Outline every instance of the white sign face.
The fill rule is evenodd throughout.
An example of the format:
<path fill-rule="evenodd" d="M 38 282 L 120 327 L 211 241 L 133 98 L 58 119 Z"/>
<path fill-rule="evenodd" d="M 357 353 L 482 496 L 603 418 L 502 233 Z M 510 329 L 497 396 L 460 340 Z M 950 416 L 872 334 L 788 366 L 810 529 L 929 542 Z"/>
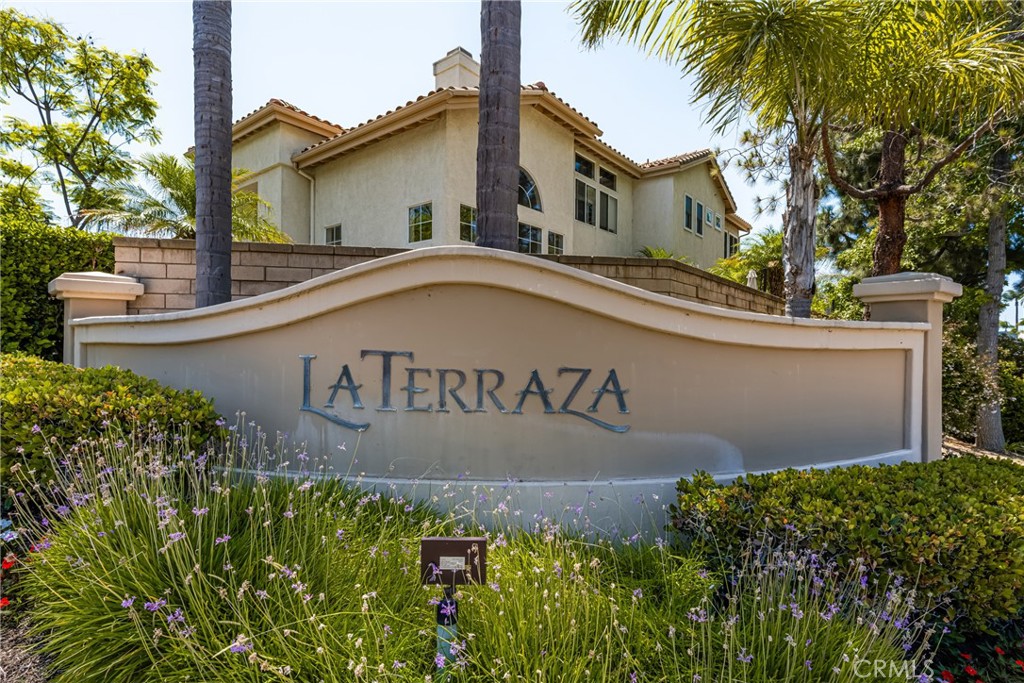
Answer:
<path fill-rule="evenodd" d="M 447 556 L 441 556 L 439 562 L 439 570 L 443 571 L 447 570 L 456 571 L 468 571 L 469 567 L 466 562 L 466 558 L 459 556 L 455 557 Z"/>

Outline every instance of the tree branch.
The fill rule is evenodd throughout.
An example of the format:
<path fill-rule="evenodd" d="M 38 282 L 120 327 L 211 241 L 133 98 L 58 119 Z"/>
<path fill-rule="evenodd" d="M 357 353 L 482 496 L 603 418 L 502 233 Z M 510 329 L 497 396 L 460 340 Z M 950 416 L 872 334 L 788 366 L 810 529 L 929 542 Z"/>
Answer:
<path fill-rule="evenodd" d="M 821 132 L 823 155 L 825 158 L 827 171 L 830 179 L 842 192 L 854 198 L 862 200 L 875 199 L 881 196 L 876 189 L 864 190 L 856 187 L 844 179 L 839 175 L 835 165 L 834 158 L 828 132 L 829 127 L 829 123 L 823 118 L 821 126 Z"/>
<path fill-rule="evenodd" d="M 976 129 L 944 157 L 933 165 L 920 181 L 912 185 L 903 185 L 897 188 L 896 192 L 905 196 L 918 193 L 932 181 L 942 168 L 955 161 L 984 134 L 993 130 L 995 122 L 1002 116 L 1003 112 L 1001 107 L 992 116 Z"/>

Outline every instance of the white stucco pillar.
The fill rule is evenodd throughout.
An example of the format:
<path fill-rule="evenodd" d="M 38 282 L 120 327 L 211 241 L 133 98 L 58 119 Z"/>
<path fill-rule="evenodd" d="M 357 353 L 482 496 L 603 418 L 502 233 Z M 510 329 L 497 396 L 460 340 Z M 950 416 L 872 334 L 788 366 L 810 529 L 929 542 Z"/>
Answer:
<path fill-rule="evenodd" d="M 922 451 L 924 462 L 941 459 L 942 433 L 942 338 L 943 306 L 962 294 L 962 286 L 949 278 L 937 274 L 908 272 L 892 275 L 866 278 L 854 286 L 853 294 L 869 306 L 871 320 L 879 322 L 926 322 L 932 326 L 926 334 L 924 360 L 922 434 Z"/>
<path fill-rule="evenodd" d="M 63 273 L 48 284 L 48 292 L 53 296 L 64 301 L 64 336 L 63 359 L 65 363 L 74 364 L 74 330 L 70 323 L 75 319 L 88 317 L 125 315 L 127 311 L 127 301 L 133 301 L 144 293 L 144 285 L 131 277 L 98 272 Z"/>

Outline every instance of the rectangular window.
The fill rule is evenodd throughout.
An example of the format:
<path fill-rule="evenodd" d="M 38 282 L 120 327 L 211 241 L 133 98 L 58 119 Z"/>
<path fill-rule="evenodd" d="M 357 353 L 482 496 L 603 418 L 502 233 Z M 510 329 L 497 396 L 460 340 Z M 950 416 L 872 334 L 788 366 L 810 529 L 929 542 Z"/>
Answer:
<path fill-rule="evenodd" d="M 526 254 L 539 254 L 543 253 L 542 230 L 541 228 L 519 223 L 518 226 L 518 252 Z"/>
<path fill-rule="evenodd" d="M 724 233 L 724 257 L 728 258 L 738 252 L 739 241 L 737 237 L 728 233 Z"/>
<path fill-rule="evenodd" d="M 600 222 L 599 227 L 603 230 L 613 233 L 617 233 L 617 199 L 603 192 L 600 195 Z"/>
<path fill-rule="evenodd" d="M 697 201 L 696 208 L 696 226 L 695 233 L 699 236 L 703 236 L 704 228 L 704 213 L 703 204 Z"/>
<path fill-rule="evenodd" d="M 477 210 L 473 207 L 465 205 L 460 205 L 460 240 L 476 244 L 477 238 Z"/>
<path fill-rule="evenodd" d="M 720 214 L 716 214 L 715 217 L 715 229 L 719 231 L 723 230 L 722 229 L 722 217 Z"/>
<path fill-rule="evenodd" d="M 712 209 L 708 208 L 705 215 L 705 220 L 706 224 L 710 227 L 713 223 L 714 216 L 714 212 Z"/>
<path fill-rule="evenodd" d="M 575 155 L 575 172 L 590 178 L 594 178 L 594 163 L 579 155 Z"/>
<path fill-rule="evenodd" d="M 551 255 L 560 255 L 564 253 L 564 239 L 563 235 L 549 231 L 548 234 L 548 248 L 547 253 Z"/>
<path fill-rule="evenodd" d="M 685 212 L 684 217 L 684 228 L 691 231 L 693 230 L 693 199 L 689 195 L 685 196 L 684 209 Z"/>
<path fill-rule="evenodd" d="M 576 180 L 576 195 L 575 193 L 576 207 L 575 216 L 577 221 L 583 222 L 591 225 L 595 225 L 596 189 L 579 180 Z"/>
<path fill-rule="evenodd" d="M 616 175 L 602 167 L 599 171 L 599 183 L 604 186 L 612 190 L 616 190 L 616 182 L 617 180 Z"/>
<path fill-rule="evenodd" d="M 342 245 L 342 227 L 340 223 L 336 225 L 325 227 L 325 245 Z"/>
<path fill-rule="evenodd" d="M 429 240 L 432 238 L 432 203 L 428 202 L 423 204 L 415 206 L 409 208 L 409 243 Z"/>

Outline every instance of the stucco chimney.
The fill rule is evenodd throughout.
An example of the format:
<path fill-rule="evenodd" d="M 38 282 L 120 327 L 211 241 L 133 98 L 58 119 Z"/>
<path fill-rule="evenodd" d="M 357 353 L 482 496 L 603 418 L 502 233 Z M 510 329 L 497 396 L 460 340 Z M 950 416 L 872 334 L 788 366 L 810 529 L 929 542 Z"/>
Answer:
<path fill-rule="evenodd" d="M 478 62 L 474 60 L 471 53 L 460 46 L 449 51 L 447 55 L 433 64 L 433 70 L 435 77 L 435 88 L 440 89 L 450 87 L 477 87 L 479 83 L 479 74 L 480 66 Z"/>

